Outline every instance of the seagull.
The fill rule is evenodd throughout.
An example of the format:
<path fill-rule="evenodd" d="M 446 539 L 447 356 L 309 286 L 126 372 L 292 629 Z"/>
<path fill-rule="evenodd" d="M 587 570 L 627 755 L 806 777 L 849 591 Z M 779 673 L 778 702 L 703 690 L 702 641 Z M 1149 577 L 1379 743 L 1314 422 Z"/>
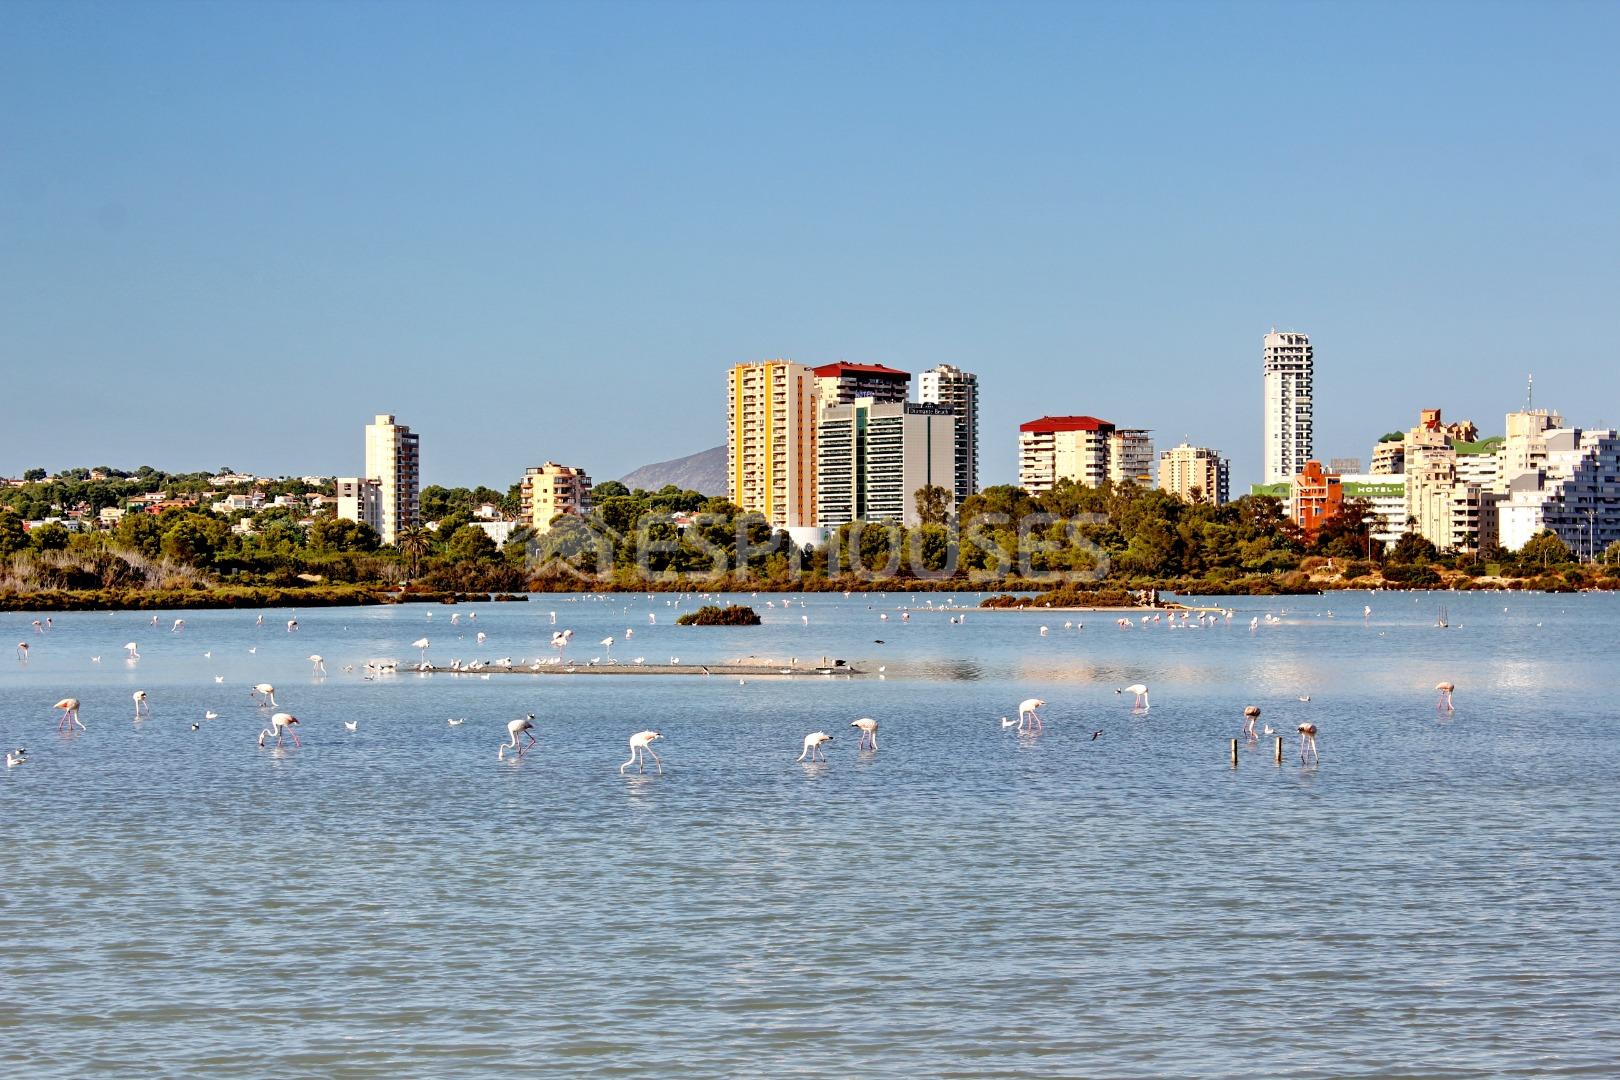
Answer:
<path fill-rule="evenodd" d="M 343 723 L 346 730 L 351 733 L 357 732 L 358 720 L 354 721 L 344 721 Z"/>
<path fill-rule="evenodd" d="M 19 748 L 14 752 L 7 752 L 6 757 L 6 764 L 9 769 L 18 766 L 27 763 L 27 752 L 26 748 Z"/>
<path fill-rule="evenodd" d="M 216 684 L 221 684 L 225 681 L 224 676 L 220 675 L 214 676 L 214 680 Z"/>
<path fill-rule="evenodd" d="M 447 718 L 447 724 L 451 727 L 461 726 L 465 722 L 465 718 Z"/>
<path fill-rule="evenodd" d="M 219 714 L 211 710 L 205 711 L 204 719 L 209 721 L 217 719 Z"/>
<path fill-rule="evenodd" d="M 1008 717 L 1005 716 L 1001 717 L 1001 728 L 1007 728 L 1012 727 L 1017 725 L 1018 721 L 1013 720 Z"/>

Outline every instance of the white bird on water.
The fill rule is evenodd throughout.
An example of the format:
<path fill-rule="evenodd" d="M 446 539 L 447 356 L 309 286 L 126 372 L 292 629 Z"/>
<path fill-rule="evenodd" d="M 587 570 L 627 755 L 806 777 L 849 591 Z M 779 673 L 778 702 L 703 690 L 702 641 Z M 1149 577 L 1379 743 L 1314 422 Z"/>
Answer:
<path fill-rule="evenodd" d="M 1000 718 L 1002 728 L 1007 728 L 1016 726 L 1019 722 L 1008 717 L 1004 716 Z"/>
<path fill-rule="evenodd" d="M 346 731 L 353 733 L 357 732 L 358 722 L 357 720 L 353 721 L 344 721 L 343 724 Z"/>
<path fill-rule="evenodd" d="M 661 733 L 651 730 L 637 732 L 629 738 L 630 758 L 618 768 L 621 776 L 630 764 L 637 764 L 639 773 L 644 771 L 644 755 L 650 755 L 654 760 L 657 767 L 658 775 L 662 774 L 661 759 L 651 747 L 652 742 L 662 737 Z"/>
<path fill-rule="evenodd" d="M 139 660 L 139 655 L 138 648 L 136 642 L 128 642 L 123 647 L 129 660 Z"/>
<path fill-rule="evenodd" d="M 1043 699 L 1033 698 L 1021 701 L 1019 708 L 1018 731 L 1025 731 L 1028 723 L 1027 730 L 1036 731 L 1043 730 L 1043 721 L 1037 710 L 1045 707 L 1047 703 Z"/>
<path fill-rule="evenodd" d="M 487 636 L 484 632 L 480 631 L 476 635 L 475 639 L 478 644 L 482 644 L 486 642 Z"/>
<path fill-rule="evenodd" d="M 211 721 L 217 719 L 219 714 L 211 710 L 205 710 L 204 720 Z"/>
<path fill-rule="evenodd" d="M 868 717 L 862 717 L 852 721 L 850 726 L 858 729 L 860 733 L 858 744 L 859 750 L 870 749 L 875 751 L 877 747 L 876 736 L 878 728 L 878 721 Z"/>
<path fill-rule="evenodd" d="M 27 763 L 27 752 L 26 748 L 18 748 L 15 752 L 6 752 L 6 764 L 9 769 L 18 766 Z"/>
<path fill-rule="evenodd" d="M 833 736 L 821 731 L 816 731 L 805 736 L 801 755 L 795 760 L 802 763 L 808 757 L 810 761 L 826 761 L 821 749 L 833 740 Z"/>
<path fill-rule="evenodd" d="M 1126 687 L 1122 689 L 1116 689 L 1116 694 L 1122 694 L 1126 692 L 1132 693 L 1135 697 L 1132 708 L 1147 711 L 1150 707 L 1148 687 L 1144 684 L 1138 683 Z"/>
<path fill-rule="evenodd" d="M 274 697 L 275 689 L 273 685 L 268 683 L 258 683 L 250 691 L 250 696 L 257 698 L 262 698 L 261 704 L 274 707 L 277 703 Z"/>
<path fill-rule="evenodd" d="M 513 720 L 507 725 L 510 741 L 501 745 L 498 754 L 498 760 L 504 761 L 504 754 L 507 749 L 514 749 L 516 758 L 521 759 L 529 748 L 536 744 L 537 740 L 533 733 L 535 717 L 532 713 Z M 529 741 L 520 747 L 518 739 L 520 734 L 526 734 Z"/>
<path fill-rule="evenodd" d="M 183 630 L 185 625 L 185 620 L 182 618 L 175 619 L 171 628 L 171 632 L 179 632 Z"/>
<path fill-rule="evenodd" d="M 306 658 L 312 663 L 314 673 L 322 675 L 327 674 L 323 657 L 319 654 L 311 654 Z"/>
<path fill-rule="evenodd" d="M 426 653 L 430 645 L 429 638 L 423 637 L 411 642 L 411 647 L 417 648 L 421 654 L 421 659 L 424 663 L 427 660 Z"/>
<path fill-rule="evenodd" d="M 137 720 L 141 719 L 144 710 L 145 715 L 150 716 L 150 710 L 147 701 L 147 693 L 143 690 L 137 690 L 132 694 L 135 710 L 134 719 Z"/>
<path fill-rule="evenodd" d="M 447 725 L 451 727 L 461 726 L 465 722 L 465 718 L 447 718 Z"/>
<path fill-rule="evenodd" d="M 258 740 L 258 745 L 261 749 L 265 744 L 266 739 L 273 734 L 278 747 L 283 745 L 283 734 L 290 734 L 294 740 L 295 746 L 301 746 L 297 733 L 291 729 L 299 723 L 297 718 L 285 712 L 276 712 L 270 719 L 271 727 L 261 731 Z"/>

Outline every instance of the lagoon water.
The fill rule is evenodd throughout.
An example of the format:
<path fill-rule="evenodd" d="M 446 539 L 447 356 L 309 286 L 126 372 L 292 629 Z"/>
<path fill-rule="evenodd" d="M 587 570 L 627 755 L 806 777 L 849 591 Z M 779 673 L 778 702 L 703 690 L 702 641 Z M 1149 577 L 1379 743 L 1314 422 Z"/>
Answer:
<path fill-rule="evenodd" d="M 0 974 L 0 1071 L 13 1076 L 951 1076 L 1600 1076 L 1620 1069 L 1620 723 L 1615 712 L 1620 600 L 1612 596 L 1342 594 L 1317 598 L 1232 598 L 1237 616 L 1210 629 L 1118 629 L 1108 613 L 972 612 L 961 626 L 893 592 L 768 608 L 760 628 L 675 628 L 671 596 L 537 597 L 530 603 L 301 611 L 293 634 L 284 611 L 174 613 L 62 613 L 39 635 L 26 615 L 0 615 L 0 741 L 29 747 L 29 763 L 0 775 Z M 553 609 L 584 660 L 612 633 L 615 658 L 846 657 L 875 673 L 860 679 L 360 675 L 367 657 L 416 658 L 408 642 L 428 635 L 433 660 L 547 656 Z M 246 689 L 263 680 L 301 721 L 302 748 L 256 749 L 266 718 Z M 1281 768 L 1264 740 L 1231 769 L 1227 748 L 1251 702 L 1288 738 Z M 661 729 L 665 775 L 618 775 L 630 732 Z M 507 719 L 535 712 L 540 744 L 520 762 L 496 760 Z M 1030 695 L 1049 701 L 1045 734 L 1022 738 L 999 723 Z M 837 736 L 825 765 L 795 764 L 804 734 L 821 727 Z M 88 732 L 60 737 L 51 701 L 79 696 Z M 1294 725 L 1318 724 L 1321 766 L 1301 768 Z M 850 719 L 879 718 L 879 752 L 859 754 Z M 1139 716 L 1116 687 L 1148 682 L 1153 707 Z M 1433 685 L 1456 682 L 1456 713 L 1438 713 Z M 151 719 L 132 723 L 134 689 L 149 691 Z"/>

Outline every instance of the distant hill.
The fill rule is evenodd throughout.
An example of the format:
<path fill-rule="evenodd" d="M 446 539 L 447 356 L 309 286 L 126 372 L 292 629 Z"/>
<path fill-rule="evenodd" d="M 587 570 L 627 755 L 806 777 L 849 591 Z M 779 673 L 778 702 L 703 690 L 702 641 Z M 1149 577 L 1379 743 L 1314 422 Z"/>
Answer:
<path fill-rule="evenodd" d="M 650 491 L 656 491 L 671 483 L 684 490 L 694 490 L 706 495 L 723 497 L 727 494 L 726 447 L 723 445 L 688 456 L 642 466 L 622 478 L 621 482 L 633 490 L 639 488 Z"/>

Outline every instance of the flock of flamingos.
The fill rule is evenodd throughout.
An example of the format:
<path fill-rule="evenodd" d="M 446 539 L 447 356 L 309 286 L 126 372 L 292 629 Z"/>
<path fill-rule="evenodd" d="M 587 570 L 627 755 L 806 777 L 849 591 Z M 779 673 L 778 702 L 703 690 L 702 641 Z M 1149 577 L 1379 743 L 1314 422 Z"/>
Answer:
<path fill-rule="evenodd" d="M 296 747 L 302 747 L 296 729 L 300 719 L 278 708 L 273 684 L 257 683 L 249 692 L 261 707 L 277 709 L 269 715 L 268 725 L 259 732 L 256 745 L 263 749 L 270 740 L 279 748 L 289 736 Z M 497 759 L 504 761 L 509 752 L 519 760 L 537 743 L 534 714 L 527 714 L 506 724 L 507 738 L 498 747 Z M 621 775 L 633 764 L 641 774 L 650 756 L 658 773 L 662 775 L 662 760 L 651 745 L 664 736 L 657 730 L 641 730 L 628 737 L 629 758 L 618 767 Z M 1047 704 L 1043 699 L 1029 698 L 1019 703 L 1016 721 L 1003 716 L 1001 723 L 1004 728 L 1016 727 L 1020 733 L 1038 733 L 1045 728 L 1040 712 Z M 64 696 L 51 707 L 60 711 L 58 733 L 69 734 L 87 730 L 80 716 L 80 699 Z M 832 734 L 819 730 L 805 735 L 797 762 L 825 762 L 825 746 L 834 741 Z M 1297 725 L 1301 764 L 1318 763 L 1317 725 L 1307 722 Z M 859 751 L 877 751 L 878 720 L 862 716 L 848 725 L 857 730 Z M 1133 713 L 1146 713 L 1150 708 L 1149 687 L 1139 683 L 1118 689 L 1116 694 L 1133 694 Z M 1262 712 L 1258 706 L 1244 707 L 1241 736 L 1252 743 L 1260 737 L 1255 726 Z M 138 723 L 151 715 L 146 690 L 133 692 L 134 721 Z M 1453 711 L 1453 682 L 1437 683 L 1440 710 Z M 11 769 L 28 762 L 26 747 L 6 752 L 6 766 Z M 18 660 L 27 664 L 32 646 L 24 640 L 17 645 Z M 317 674 L 325 675 L 324 657 L 312 653 L 308 658 Z M 53 626 L 53 619 L 33 620 L 35 634 L 43 634 Z M 139 661 L 138 645 L 132 641 L 123 646 L 128 661 Z M 553 633 L 553 647 L 571 641 L 572 630 Z M 184 618 L 174 619 L 170 632 L 179 633 L 186 627 Z M 430 644 L 425 637 L 411 644 L 425 653 Z M 344 721 L 346 731 L 356 733 L 359 721 Z M 287 633 L 298 631 L 295 617 L 286 623 Z M 451 718 L 449 726 L 460 726 L 465 719 Z M 1268 725 L 1263 732 L 1268 737 L 1277 733 Z M 216 719 L 218 714 L 208 710 L 204 719 Z M 481 631 L 476 638 L 481 645 L 487 637 Z M 453 614 L 450 622 L 459 623 L 460 614 Z M 1098 739 L 1104 732 L 1094 731 L 1091 739 Z M 1046 637 L 1049 628 L 1042 626 L 1039 633 Z M 257 617 L 257 625 L 264 625 L 263 614 Z M 152 626 L 158 626 L 158 618 L 153 615 Z M 215 682 L 224 682 L 223 676 L 215 676 Z M 556 612 L 550 614 L 555 625 Z"/>

